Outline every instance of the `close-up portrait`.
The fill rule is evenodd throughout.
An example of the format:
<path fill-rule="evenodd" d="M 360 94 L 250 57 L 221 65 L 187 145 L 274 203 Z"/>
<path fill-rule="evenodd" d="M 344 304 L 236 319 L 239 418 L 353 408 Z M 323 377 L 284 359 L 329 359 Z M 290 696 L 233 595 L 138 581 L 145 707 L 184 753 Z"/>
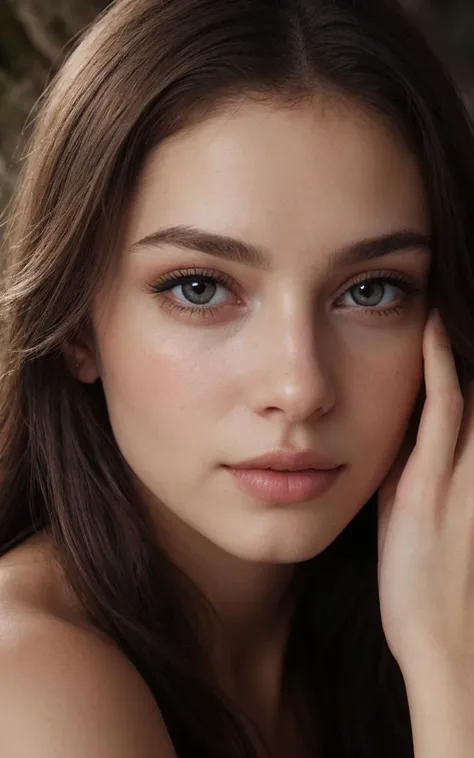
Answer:
<path fill-rule="evenodd" d="M 472 0 L 118 0 L 0 0 L 0 755 L 4 758 L 472 758 L 474 751 L 474 6 Z"/>

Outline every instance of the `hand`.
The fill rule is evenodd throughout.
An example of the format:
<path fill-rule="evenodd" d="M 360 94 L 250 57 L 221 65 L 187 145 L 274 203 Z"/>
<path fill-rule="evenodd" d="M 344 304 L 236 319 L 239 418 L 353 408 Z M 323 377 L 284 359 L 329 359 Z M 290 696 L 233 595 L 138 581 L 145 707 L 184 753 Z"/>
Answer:
<path fill-rule="evenodd" d="M 432 315 L 426 325 L 423 344 L 426 396 L 415 445 L 411 450 L 405 445 L 378 492 L 379 535 L 378 540 L 379 552 L 378 575 L 382 622 L 387 642 L 403 673 L 440 660 L 462 673 L 474 672 L 474 389 L 472 382 L 463 398 L 459 384 L 449 339 L 441 324 L 437 327 Z"/>

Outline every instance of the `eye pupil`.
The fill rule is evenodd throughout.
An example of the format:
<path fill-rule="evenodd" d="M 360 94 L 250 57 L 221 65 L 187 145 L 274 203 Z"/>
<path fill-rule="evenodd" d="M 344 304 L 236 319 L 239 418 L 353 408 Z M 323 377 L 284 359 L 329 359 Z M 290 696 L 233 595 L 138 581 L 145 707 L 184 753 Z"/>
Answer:
<path fill-rule="evenodd" d="M 198 281 L 194 280 L 191 284 L 191 285 L 193 292 L 199 295 L 202 295 L 204 290 L 206 286 L 202 281 Z"/>
<path fill-rule="evenodd" d="M 379 282 L 371 281 L 373 282 L 363 282 L 357 285 L 356 292 L 358 289 L 360 294 L 365 301 L 363 304 L 367 304 L 366 301 L 375 299 L 375 302 L 367 303 L 370 305 L 376 305 L 381 296 L 383 296 L 383 284 Z"/>
<path fill-rule="evenodd" d="M 183 284 L 182 287 L 183 292 L 186 297 L 186 290 L 188 289 L 188 294 L 193 304 L 197 305 L 208 304 L 203 302 L 202 297 L 206 300 L 212 299 L 212 297 L 215 293 L 211 290 L 217 286 L 211 282 L 206 280 L 194 279 Z M 206 288 L 210 288 L 210 292 L 206 292 Z M 198 297 L 198 301 L 192 299 Z"/>

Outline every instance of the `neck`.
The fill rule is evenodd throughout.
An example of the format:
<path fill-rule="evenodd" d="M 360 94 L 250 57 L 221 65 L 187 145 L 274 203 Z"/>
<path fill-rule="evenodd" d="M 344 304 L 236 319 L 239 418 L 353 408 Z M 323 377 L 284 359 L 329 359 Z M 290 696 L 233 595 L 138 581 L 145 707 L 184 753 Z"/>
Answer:
<path fill-rule="evenodd" d="M 227 553 L 181 522 L 175 523 L 174 516 L 165 513 L 157 531 L 160 543 L 171 559 L 189 578 L 210 603 L 214 613 L 205 643 L 219 683 L 238 705 L 245 701 L 245 710 L 261 714 L 260 721 L 271 722 L 277 720 L 281 699 L 284 662 L 290 626 L 295 604 L 293 588 L 294 566 L 290 564 L 270 564 L 246 561 Z"/>

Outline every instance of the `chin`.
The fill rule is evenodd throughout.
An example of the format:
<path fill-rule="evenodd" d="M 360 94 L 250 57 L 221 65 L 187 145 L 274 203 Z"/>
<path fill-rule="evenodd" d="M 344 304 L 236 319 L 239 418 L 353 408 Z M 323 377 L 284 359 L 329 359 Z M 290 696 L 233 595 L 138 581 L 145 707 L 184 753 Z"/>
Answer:
<path fill-rule="evenodd" d="M 313 558 L 322 552 L 338 535 L 334 535 L 333 539 L 322 539 L 322 535 L 314 535 L 310 539 L 307 534 L 299 536 L 287 531 L 285 534 L 278 535 L 274 533 L 266 537 L 261 535 L 257 538 L 249 542 L 247 533 L 247 540 L 243 539 L 238 545 L 233 541 L 222 546 L 229 553 L 240 559 L 248 562 L 272 564 L 291 564 L 303 562 Z"/>

